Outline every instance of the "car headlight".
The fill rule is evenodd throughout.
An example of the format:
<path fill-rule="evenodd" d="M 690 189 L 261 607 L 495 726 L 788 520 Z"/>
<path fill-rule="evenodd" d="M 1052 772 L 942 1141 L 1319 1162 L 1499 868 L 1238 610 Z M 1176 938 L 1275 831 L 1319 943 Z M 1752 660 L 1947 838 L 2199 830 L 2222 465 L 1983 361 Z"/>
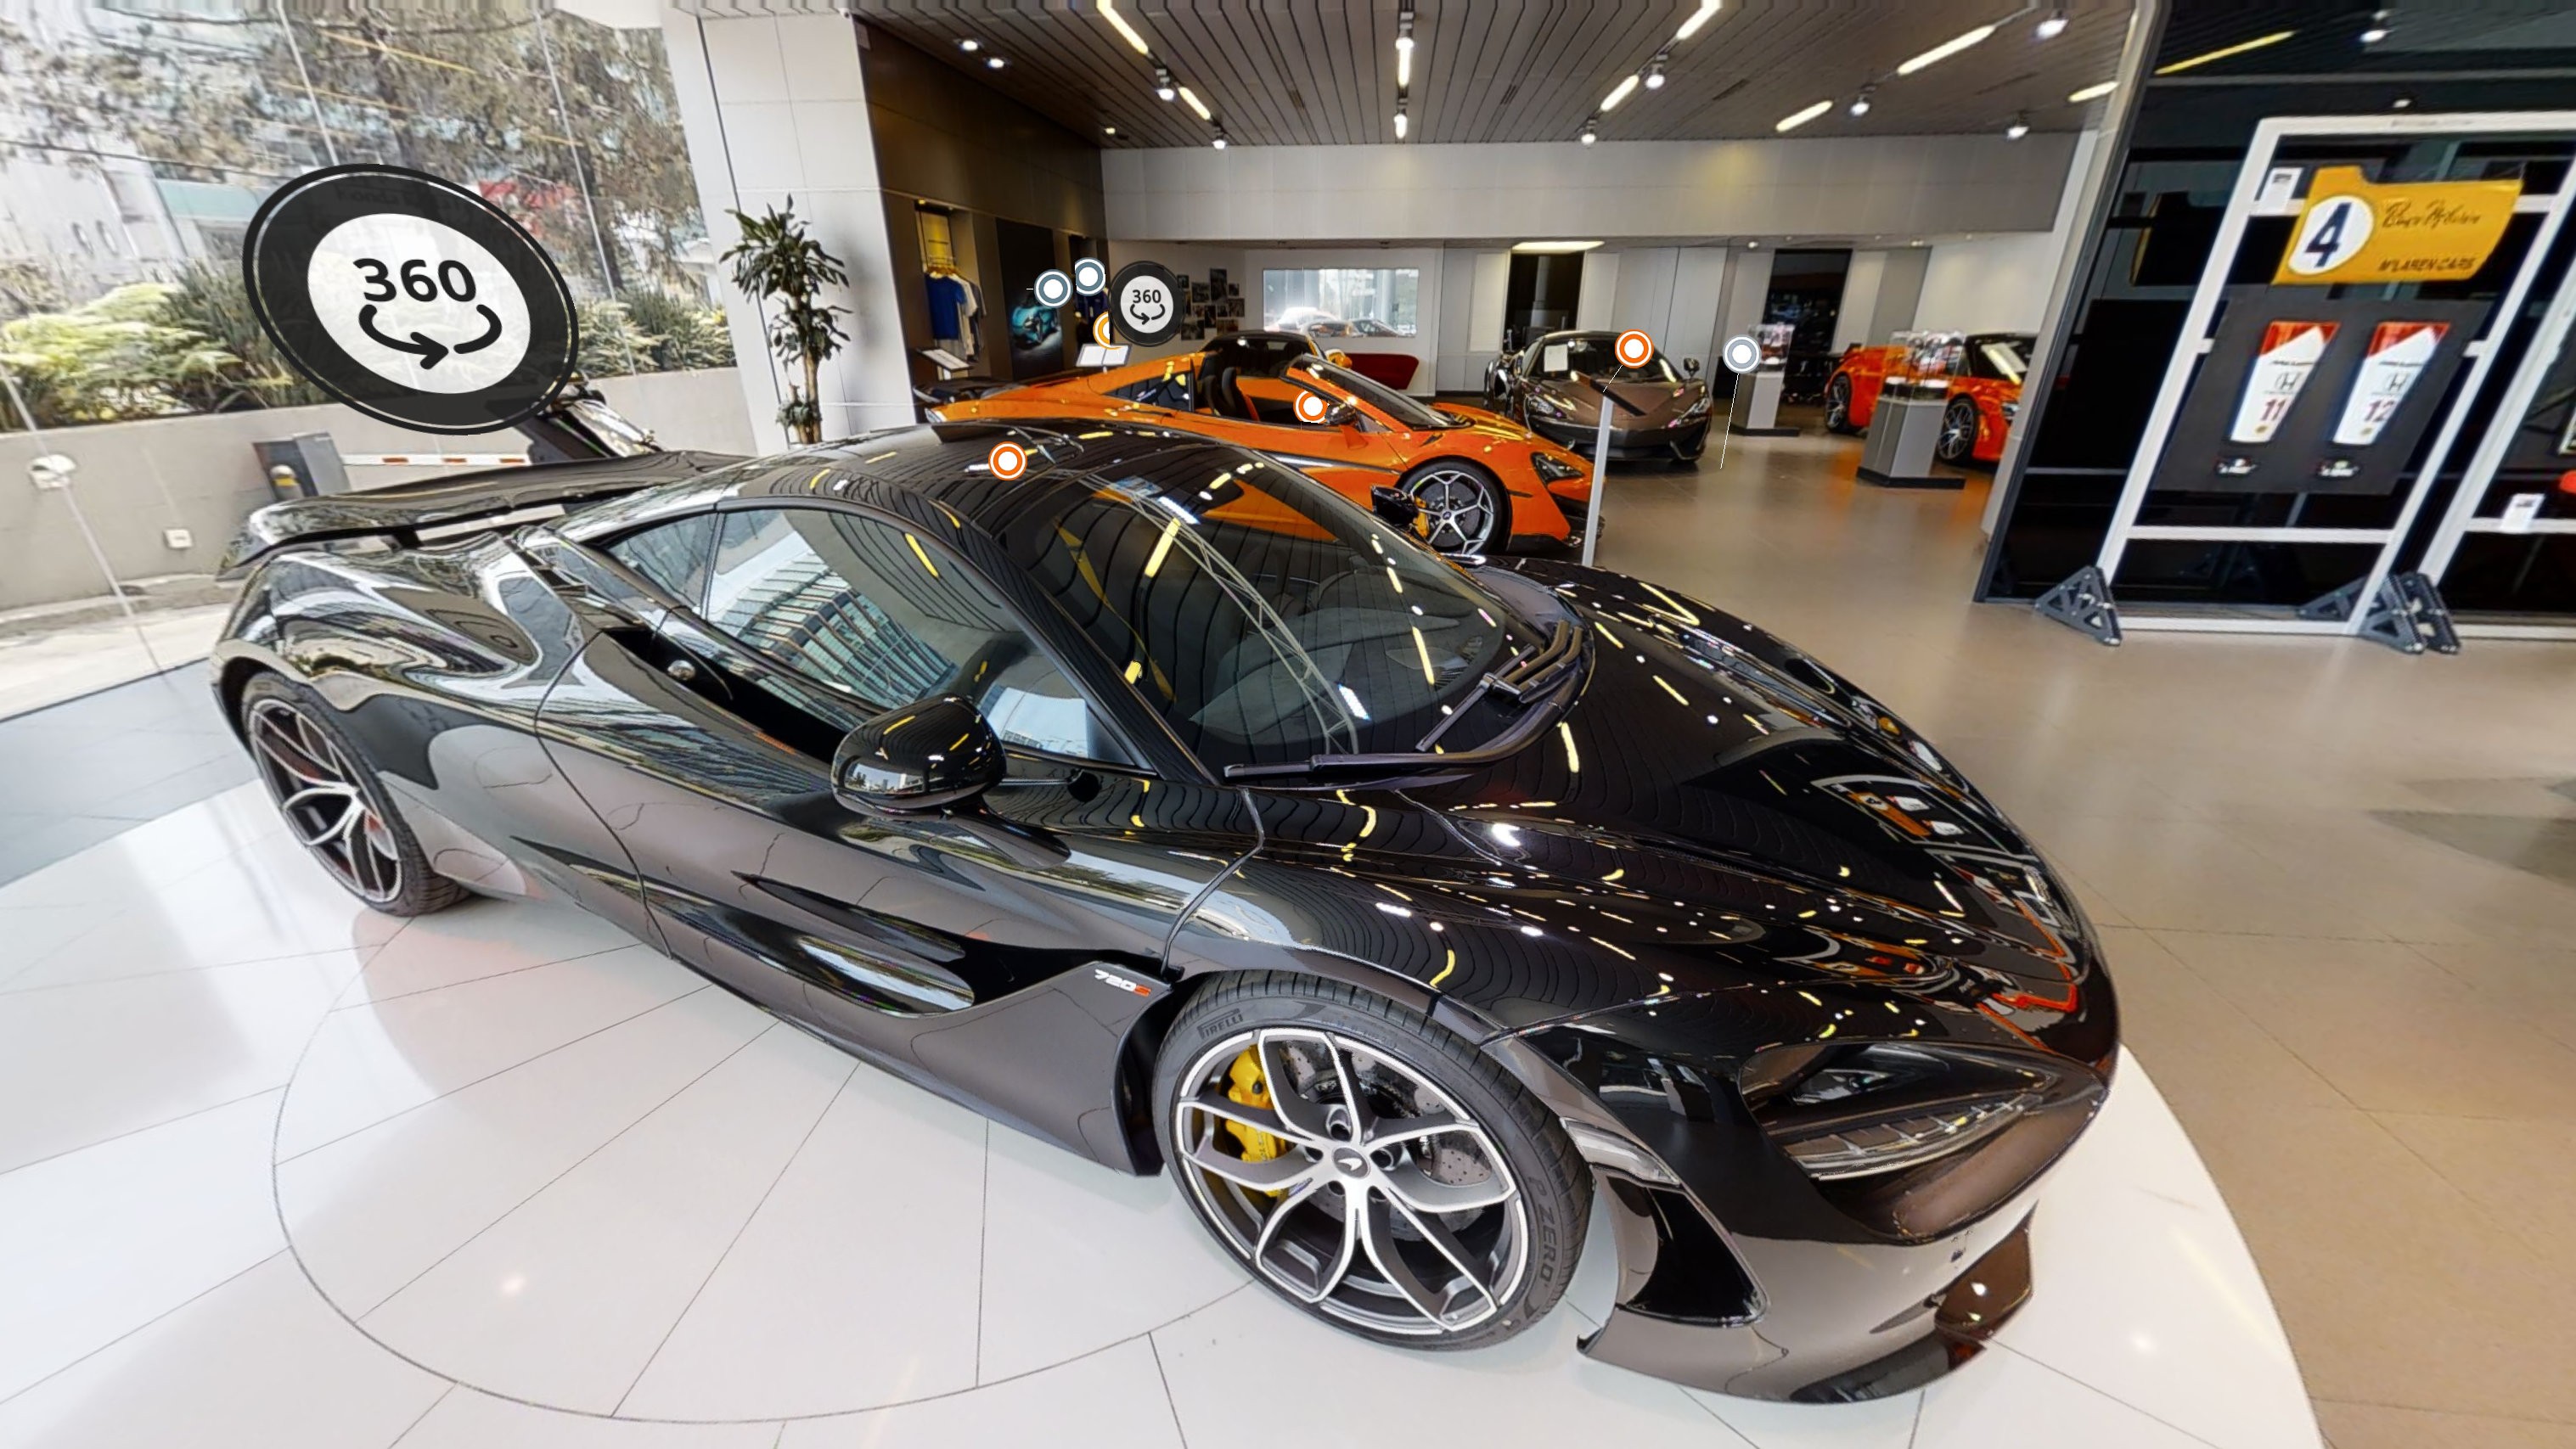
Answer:
<path fill-rule="evenodd" d="M 1954 1047 L 1883 1041 L 1799 1044 L 1759 1052 L 1739 1072 L 1738 1083 L 1748 1109 L 1775 1145 L 1817 1182 L 1831 1182 L 1900 1172 L 1956 1154 L 1989 1139 L 2064 1094 L 2090 1085 L 2088 1072 L 2073 1075 L 2035 1057 Z"/>
<path fill-rule="evenodd" d="M 1542 394 L 1532 394 L 1528 399 L 1528 407 L 1534 412 L 1547 417 L 1560 419 L 1569 415 L 1568 410 L 1561 404 Z"/>
<path fill-rule="evenodd" d="M 1700 398 L 1683 410 L 1678 419 L 1678 423 L 1687 423 L 1696 421 L 1709 415 L 1712 409 L 1712 399 L 1704 393 Z"/>
<path fill-rule="evenodd" d="M 1543 482 L 1550 483 L 1569 480 L 1585 476 L 1586 469 L 1566 462 L 1545 453 L 1533 453 L 1532 458 L 1533 468 Z"/>
<path fill-rule="evenodd" d="M 2019 401 L 2006 401 L 1999 405 L 2000 412 L 2005 419 L 2009 421 L 2017 418 L 2019 410 Z"/>

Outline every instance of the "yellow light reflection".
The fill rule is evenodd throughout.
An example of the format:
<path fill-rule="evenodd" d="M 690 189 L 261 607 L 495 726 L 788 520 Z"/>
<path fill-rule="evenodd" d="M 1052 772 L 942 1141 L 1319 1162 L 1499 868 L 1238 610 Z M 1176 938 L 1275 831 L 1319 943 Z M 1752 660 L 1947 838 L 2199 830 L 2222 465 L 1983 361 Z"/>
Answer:
<path fill-rule="evenodd" d="M 1581 768 L 1579 754 L 1569 722 L 1561 722 L 1558 727 L 1566 758 L 1566 762 L 1569 773 L 1579 773 Z"/>
<path fill-rule="evenodd" d="M 1182 525 L 1181 520 L 1175 519 L 1168 522 L 1142 571 L 1148 579 L 1157 575 Z"/>
<path fill-rule="evenodd" d="M 922 546 L 912 534 L 906 532 L 905 539 L 921 564 L 934 578 L 939 577 L 939 571 Z"/>
<path fill-rule="evenodd" d="M 1419 626 L 1410 626 L 1413 639 L 1417 647 L 1417 652 L 1427 684 L 1437 687 L 1438 677 L 1428 652 L 1427 641 Z"/>

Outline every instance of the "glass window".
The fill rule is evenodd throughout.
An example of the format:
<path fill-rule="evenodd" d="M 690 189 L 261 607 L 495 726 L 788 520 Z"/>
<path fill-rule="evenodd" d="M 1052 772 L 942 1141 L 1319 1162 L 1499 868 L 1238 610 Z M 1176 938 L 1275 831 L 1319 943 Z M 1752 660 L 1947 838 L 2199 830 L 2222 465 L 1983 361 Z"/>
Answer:
<path fill-rule="evenodd" d="M 1419 270 L 1412 268 L 1327 268 L 1319 269 L 1273 269 L 1263 271 L 1263 325 L 1269 329 L 1300 331 L 1315 337 L 1413 337 L 1418 331 Z"/>
<path fill-rule="evenodd" d="M 1979 344 L 1979 354 L 1983 365 L 1982 374 L 2016 384 L 2021 382 L 2026 371 L 2025 349 L 2019 339 L 1984 339 Z"/>
<path fill-rule="evenodd" d="M 609 546 L 608 553 L 673 599 L 695 610 L 703 599 L 714 540 L 716 516 L 707 512 L 641 530 Z"/>
<path fill-rule="evenodd" d="M 919 537 L 894 524 L 825 509 L 778 508 L 724 512 L 705 611 L 707 621 L 773 661 L 880 710 L 936 695 L 957 694 L 974 701 L 1004 742 L 1067 757 L 1129 763 L 1071 681 L 1039 650 L 1002 605 L 952 561 L 930 551 Z"/>
<path fill-rule="evenodd" d="M 1159 451 L 1140 473 L 1106 485 L 1075 477 L 1047 485 L 1006 527 L 1004 545 L 1030 577 L 1054 597 L 1202 761 L 1219 770 L 1231 764 L 1296 762 L 1318 753 L 1412 750 L 1485 673 L 1544 637 L 1454 567 L 1304 476 L 1241 451 L 1214 446 Z M 1444 749 L 1468 748 L 1492 738 L 1509 720 L 1490 697 L 1442 739 Z"/>
<path fill-rule="evenodd" d="M 1321 359 L 1308 358 L 1293 365 L 1292 373 L 1320 382 L 1332 390 L 1361 401 L 1385 415 L 1400 428 L 1416 431 L 1465 426 L 1464 420 L 1439 411 L 1407 395 L 1356 372 Z"/>

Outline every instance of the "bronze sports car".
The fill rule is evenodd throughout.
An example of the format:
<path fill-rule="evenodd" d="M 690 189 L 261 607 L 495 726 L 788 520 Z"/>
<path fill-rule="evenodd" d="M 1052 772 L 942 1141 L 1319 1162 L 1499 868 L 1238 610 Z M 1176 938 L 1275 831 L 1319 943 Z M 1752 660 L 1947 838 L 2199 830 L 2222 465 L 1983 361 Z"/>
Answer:
<path fill-rule="evenodd" d="M 1561 331 L 1541 335 L 1517 353 L 1506 353 L 1489 369 L 1486 392 L 1489 405 L 1543 436 L 1588 457 L 1593 451 L 1603 406 L 1612 410 L 1610 447 L 1613 458 L 1693 462 L 1705 449 L 1713 411 L 1706 382 L 1699 377 L 1699 359 L 1686 359 L 1679 370 L 1659 350 L 1640 366 L 1624 366 L 1615 355 L 1616 333 L 1608 331 Z"/>

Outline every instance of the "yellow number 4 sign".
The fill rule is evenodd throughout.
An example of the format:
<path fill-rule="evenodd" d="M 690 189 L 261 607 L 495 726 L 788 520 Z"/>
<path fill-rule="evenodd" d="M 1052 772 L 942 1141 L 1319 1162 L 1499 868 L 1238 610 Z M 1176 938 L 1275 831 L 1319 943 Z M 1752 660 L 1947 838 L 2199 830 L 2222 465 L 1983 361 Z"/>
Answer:
<path fill-rule="evenodd" d="M 2479 272 L 2500 239 L 2522 189 L 2518 179 L 2377 184 L 2366 181 L 2358 167 L 2320 168 L 2273 280 L 2275 284 L 2333 284 L 2459 280 Z"/>

